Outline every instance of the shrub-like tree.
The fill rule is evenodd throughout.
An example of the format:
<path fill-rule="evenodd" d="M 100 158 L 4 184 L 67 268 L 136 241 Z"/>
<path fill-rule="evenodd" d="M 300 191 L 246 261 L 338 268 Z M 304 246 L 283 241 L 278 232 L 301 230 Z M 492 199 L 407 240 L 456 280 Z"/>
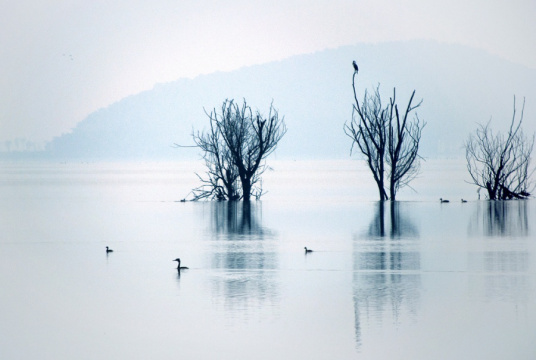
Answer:
<path fill-rule="evenodd" d="M 408 185 L 418 175 L 420 168 L 418 150 L 422 131 L 426 122 L 421 122 L 416 114 L 411 118 L 411 113 L 422 104 L 422 100 L 417 104 L 413 106 L 414 90 L 403 113 L 400 113 L 396 101 L 396 89 L 393 90 L 393 96 L 389 98 L 389 103 L 383 106 L 378 86 L 371 96 L 366 90 L 361 106 L 357 97 L 355 84 L 358 68 L 354 61 L 354 70 L 352 83 L 355 102 L 353 106 L 352 121 L 344 124 L 344 131 L 352 140 L 351 153 L 356 145 L 364 156 L 368 166 L 371 171 L 378 188 L 380 200 L 396 200 L 396 194 L 399 189 Z M 386 190 L 385 182 L 389 183 L 389 196 Z"/>
<path fill-rule="evenodd" d="M 474 133 L 470 135 L 465 144 L 467 167 L 473 183 L 481 189 L 486 189 L 489 200 L 523 199 L 529 197 L 534 185 L 531 180 L 534 170 L 530 166 L 531 154 L 534 146 L 535 136 L 528 138 L 524 135 L 521 126 L 523 118 L 525 102 L 524 100 L 518 122 L 516 122 L 516 100 L 514 96 L 514 102 L 513 115 L 507 135 L 499 133 L 494 135 L 489 122 L 485 125 L 480 124 Z"/>
<path fill-rule="evenodd" d="M 193 191 L 195 200 L 206 198 L 221 200 L 241 200 L 248 202 L 252 196 L 258 198 L 262 196 L 261 176 L 266 169 L 265 160 L 275 149 L 287 130 L 283 118 L 279 118 L 278 112 L 271 104 L 267 118 L 263 117 L 257 110 L 255 114 L 245 100 L 241 107 L 232 100 L 225 100 L 219 114 L 215 109 L 208 115 L 210 120 L 210 130 L 206 132 L 198 132 L 193 135 L 196 145 L 204 151 L 204 157 L 207 168 L 207 178 L 199 177 L 204 184 Z"/>
<path fill-rule="evenodd" d="M 202 185 L 192 191 L 194 201 L 205 199 L 222 201 L 227 200 L 235 201 L 241 199 L 241 190 L 239 184 L 238 171 L 233 162 L 230 152 L 225 143 L 219 130 L 213 114 L 210 114 L 210 129 L 205 132 L 198 132 L 193 134 L 193 139 L 196 144 L 203 152 L 203 158 L 207 169 L 205 178 L 196 173 L 202 184 Z"/>

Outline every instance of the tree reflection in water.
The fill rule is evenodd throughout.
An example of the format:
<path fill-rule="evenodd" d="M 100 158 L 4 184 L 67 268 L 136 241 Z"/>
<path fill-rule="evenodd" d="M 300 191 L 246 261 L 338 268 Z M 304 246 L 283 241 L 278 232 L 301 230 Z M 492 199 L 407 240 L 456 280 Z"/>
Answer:
<path fill-rule="evenodd" d="M 211 208 L 211 267 L 215 270 L 212 285 L 214 299 L 221 299 L 225 308 L 233 318 L 244 317 L 248 318 L 252 309 L 257 309 L 272 304 L 277 301 L 278 293 L 274 270 L 278 267 L 275 245 L 273 241 L 274 237 L 271 231 L 262 226 L 262 204 L 258 202 L 249 203 L 243 202 L 215 202 L 210 204 Z"/>
<path fill-rule="evenodd" d="M 486 300 L 497 299 L 518 304 L 526 303 L 529 297 L 528 292 L 530 288 L 529 279 L 526 275 L 530 273 L 530 259 L 528 247 L 530 243 L 529 235 L 530 231 L 529 227 L 528 200 L 497 201 L 479 202 L 469 224 L 468 235 L 474 237 L 481 237 L 483 250 L 471 253 L 468 260 L 468 268 L 478 273 L 480 277 L 471 278 L 471 288 L 479 291 Z"/>
<path fill-rule="evenodd" d="M 210 202 L 212 216 L 211 219 L 211 229 L 214 234 L 221 235 L 225 237 L 233 238 L 237 235 L 251 235 L 258 238 L 263 236 L 265 230 L 260 223 L 262 220 L 262 206 L 260 202 L 251 203 L 245 202 Z"/>
<path fill-rule="evenodd" d="M 353 290 L 355 335 L 357 347 L 361 347 L 361 321 L 363 317 L 376 323 L 380 323 L 390 315 L 395 323 L 399 322 L 401 317 L 408 315 L 413 318 L 416 316 L 421 281 L 420 274 L 420 254 L 416 246 L 415 240 L 419 235 L 417 228 L 408 217 L 404 216 L 402 210 L 409 210 L 410 206 L 404 203 L 379 201 L 376 205 L 375 215 L 365 235 L 354 238 L 353 265 Z M 392 309 L 391 314 L 387 313 L 385 309 Z"/>
<path fill-rule="evenodd" d="M 528 215 L 527 207 L 528 202 L 525 200 L 511 200 L 509 201 L 485 201 L 477 203 L 477 209 L 470 222 L 468 233 L 470 236 L 482 234 L 486 236 L 528 236 L 529 232 Z"/>

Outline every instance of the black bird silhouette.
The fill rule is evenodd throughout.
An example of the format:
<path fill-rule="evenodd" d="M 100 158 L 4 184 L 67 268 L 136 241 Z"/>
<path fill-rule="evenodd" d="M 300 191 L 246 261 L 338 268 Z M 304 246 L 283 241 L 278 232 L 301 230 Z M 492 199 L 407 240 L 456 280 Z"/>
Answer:
<path fill-rule="evenodd" d="M 355 72 L 358 72 L 358 66 L 355 60 L 353 61 L 353 65 Z"/>
<path fill-rule="evenodd" d="M 106 253 L 110 253 L 114 251 L 111 249 L 110 249 L 107 245 L 106 248 Z"/>
<path fill-rule="evenodd" d="M 310 253 L 314 251 L 306 248 L 308 247 L 304 247 L 305 251 L 305 253 Z"/>
<path fill-rule="evenodd" d="M 445 199 L 445 200 L 441 198 L 440 197 L 440 202 L 443 203 L 449 203 L 450 201 Z"/>
<path fill-rule="evenodd" d="M 464 200 L 462 197 L 461 202 L 463 203 L 467 203 L 467 200 Z"/>
<path fill-rule="evenodd" d="M 181 271 L 180 270 L 190 269 L 187 267 L 182 266 L 184 267 L 179 266 L 181 265 L 181 261 L 180 258 L 178 258 L 172 261 L 176 261 L 178 262 L 177 269 L 177 270 Z"/>

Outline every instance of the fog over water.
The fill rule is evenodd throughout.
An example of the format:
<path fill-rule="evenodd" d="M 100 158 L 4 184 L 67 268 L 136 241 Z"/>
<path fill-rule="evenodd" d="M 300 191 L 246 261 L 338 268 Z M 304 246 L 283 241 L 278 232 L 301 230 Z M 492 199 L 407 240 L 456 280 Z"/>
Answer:
<path fill-rule="evenodd" d="M 197 183 L 194 171 L 203 171 L 200 163 L 3 163 L 0 172 L 0 331 L 0 359 L 62 359 L 85 358 L 112 359 L 174 359 L 181 356 L 198 359 L 379 359 L 533 359 L 536 355 L 536 249 L 534 230 L 536 207 L 534 200 L 503 202 L 479 201 L 475 187 L 464 182 L 468 177 L 462 160 L 431 160 L 423 163 L 421 176 L 399 194 L 400 201 L 380 203 L 371 176 L 359 161 L 274 161 L 264 177 L 265 198 L 246 207 L 242 203 L 180 202 Z M 178 256 L 189 269 L 177 273 L 175 260 Z M 439 197 L 451 199 L 449 204 L 440 204 Z M 315 251 L 306 255 L 304 245 Z M 106 255 L 105 246 L 115 251 Z"/>

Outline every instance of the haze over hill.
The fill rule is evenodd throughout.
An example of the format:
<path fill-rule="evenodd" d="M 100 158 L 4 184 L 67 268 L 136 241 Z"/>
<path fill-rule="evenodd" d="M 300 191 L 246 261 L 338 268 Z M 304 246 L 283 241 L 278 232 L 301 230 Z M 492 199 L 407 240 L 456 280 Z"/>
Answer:
<path fill-rule="evenodd" d="M 192 145 L 191 130 L 201 130 L 209 124 L 204 110 L 218 109 L 225 99 L 245 100 L 254 108 L 266 113 L 273 99 L 274 105 L 285 118 L 288 130 L 275 155 L 279 158 L 348 158 L 351 142 L 343 131 L 343 124 L 352 117 L 352 60 L 356 60 L 360 68 L 357 80 L 358 96 L 361 101 L 366 88 L 371 92 L 379 83 L 385 104 L 395 86 L 399 106 L 405 107 L 412 91 L 416 89 L 416 99 L 424 99 L 417 113 L 427 124 L 422 135 L 421 154 L 426 157 L 464 157 L 463 142 L 478 123 L 486 123 L 491 117 L 494 129 L 505 130 L 511 119 L 513 107 L 513 95 L 517 96 L 518 111 L 526 97 L 524 124 L 525 132 L 530 134 L 536 130 L 536 71 L 471 48 L 428 41 L 410 41 L 369 45 L 363 44 L 292 57 L 286 60 L 248 67 L 225 73 L 217 73 L 155 85 L 153 89 L 131 96 L 95 112 L 79 123 L 70 133 L 59 136 L 47 145 L 46 156 L 57 158 L 110 159 L 183 159 L 198 155 L 197 149 L 176 149 L 172 144 Z"/>

